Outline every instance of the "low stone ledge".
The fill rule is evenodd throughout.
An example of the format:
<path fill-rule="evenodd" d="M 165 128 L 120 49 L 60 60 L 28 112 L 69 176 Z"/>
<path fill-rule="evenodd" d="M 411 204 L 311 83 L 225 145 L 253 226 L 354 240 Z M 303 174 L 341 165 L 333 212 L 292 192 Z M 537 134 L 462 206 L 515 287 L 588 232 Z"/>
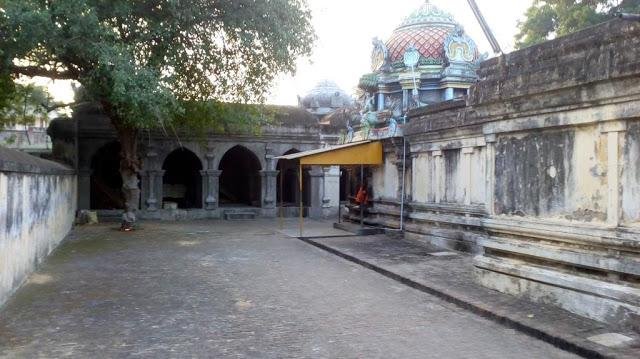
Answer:
<path fill-rule="evenodd" d="M 516 259 L 506 258 L 499 258 L 484 256 L 478 256 L 474 258 L 474 266 L 480 268 L 493 271 L 528 279 L 552 285 L 595 295 L 605 298 L 622 301 L 632 305 L 636 307 L 636 312 L 640 314 L 640 289 L 624 285 L 617 284 L 609 282 L 575 275 L 532 265 Z"/>
<path fill-rule="evenodd" d="M 512 253 L 524 256 L 538 258 L 544 260 L 594 269 L 602 271 L 609 271 L 640 276 L 640 257 L 635 258 L 628 256 L 614 255 L 606 251 L 597 251 L 591 248 L 587 249 L 576 248 L 576 246 L 569 246 L 555 245 L 536 242 L 522 241 L 492 236 L 487 238 L 479 239 L 478 244 L 486 248 L 506 252 Z"/>
<path fill-rule="evenodd" d="M 483 227 L 494 232 L 503 233 L 512 235 L 544 239 L 558 242 L 565 241 L 569 243 L 589 244 L 589 245 L 634 252 L 640 252 L 640 232 L 635 229 L 627 228 L 619 228 L 615 227 L 607 228 L 601 224 L 597 225 L 565 221 L 560 221 L 518 218 L 505 217 L 494 217 L 483 219 Z"/>
<path fill-rule="evenodd" d="M 48 175 L 75 175 L 75 170 L 58 163 L 33 156 L 22 152 L 0 147 L 0 172 L 26 173 Z"/>
<path fill-rule="evenodd" d="M 638 289 L 619 285 L 530 266 L 513 260 L 501 258 L 497 259 L 481 256 L 474 259 L 476 281 L 486 287 L 508 294 L 543 304 L 554 304 L 573 313 L 618 327 L 627 328 L 635 326 L 640 316 L 639 297 Z"/>
<path fill-rule="evenodd" d="M 445 212 L 455 213 L 459 214 L 475 216 L 486 216 L 487 212 L 485 206 L 482 204 L 477 204 L 467 205 L 455 203 L 429 203 L 411 202 L 409 205 L 416 211 L 422 211 Z"/>

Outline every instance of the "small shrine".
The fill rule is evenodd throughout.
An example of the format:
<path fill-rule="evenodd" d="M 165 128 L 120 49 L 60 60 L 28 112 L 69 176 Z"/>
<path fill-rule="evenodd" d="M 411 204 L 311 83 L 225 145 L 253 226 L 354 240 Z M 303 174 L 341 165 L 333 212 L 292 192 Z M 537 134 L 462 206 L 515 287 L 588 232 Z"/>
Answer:
<path fill-rule="evenodd" d="M 477 79 L 476 71 L 479 64 L 486 56 L 481 56 L 475 43 L 465 32 L 461 25 L 448 13 L 426 1 L 424 5 L 407 17 L 393 32 L 386 43 L 377 38 L 373 39 L 373 50 L 371 56 L 371 72 L 362 76 L 359 82 L 361 93 L 358 112 L 348 124 L 343 142 L 401 136 L 402 126 L 406 120 L 406 114 L 409 110 L 465 96 L 469 88 Z"/>

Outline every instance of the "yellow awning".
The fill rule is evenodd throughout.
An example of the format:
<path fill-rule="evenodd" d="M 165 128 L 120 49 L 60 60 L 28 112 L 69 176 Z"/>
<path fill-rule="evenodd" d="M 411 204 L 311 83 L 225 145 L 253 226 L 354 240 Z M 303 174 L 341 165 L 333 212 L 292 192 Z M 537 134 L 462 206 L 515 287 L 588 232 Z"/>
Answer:
<path fill-rule="evenodd" d="M 277 157 L 276 159 L 292 160 L 299 159 L 301 165 L 381 165 L 383 162 L 383 147 L 380 141 L 363 141 L 308 151 Z"/>

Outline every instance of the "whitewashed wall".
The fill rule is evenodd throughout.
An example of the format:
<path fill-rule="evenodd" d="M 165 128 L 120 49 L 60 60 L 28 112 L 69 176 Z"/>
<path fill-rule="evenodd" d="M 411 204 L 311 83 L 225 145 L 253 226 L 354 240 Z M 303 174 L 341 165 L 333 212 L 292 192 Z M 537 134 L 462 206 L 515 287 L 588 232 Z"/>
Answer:
<path fill-rule="evenodd" d="M 52 162 L 26 157 L 27 155 L 0 148 L 0 304 L 4 303 L 14 290 L 18 288 L 27 277 L 46 256 L 51 253 L 68 233 L 73 225 L 76 209 L 76 178 L 72 171 Z"/>

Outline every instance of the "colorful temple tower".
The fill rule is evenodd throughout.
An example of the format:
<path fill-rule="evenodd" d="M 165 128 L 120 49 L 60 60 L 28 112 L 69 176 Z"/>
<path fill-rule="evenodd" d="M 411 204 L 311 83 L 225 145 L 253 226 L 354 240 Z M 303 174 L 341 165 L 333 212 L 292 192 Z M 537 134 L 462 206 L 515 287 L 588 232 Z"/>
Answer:
<path fill-rule="evenodd" d="M 363 75 L 359 82 L 359 87 L 363 92 L 361 110 L 361 125 L 356 125 L 355 139 L 390 137 L 397 134 L 396 125 L 404 123 L 405 114 L 411 109 L 430 105 L 464 96 L 469 88 L 477 80 L 476 69 L 482 59 L 475 43 L 451 15 L 426 1 L 424 5 L 408 16 L 393 32 L 388 41 L 384 42 L 377 38 L 373 40 L 373 49 L 371 57 L 371 73 Z"/>
<path fill-rule="evenodd" d="M 362 76 L 359 86 L 362 90 L 374 94 L 376 107 L 378 111 L 392 107 L 396 103 L 400 103 L 405 111 L 409 109 L 452 99 L 465 95 L 468 88 L 477 80 L 476 69 L 481 59 L 476 44 L 464 31 L 451 15 L 427 1 L 424 5 L 406 18 L 394 31 L 386 43 L 377 39 L 373 40 L 374 49 L 371 56 L 372 64 L 372 73 Z"/>

